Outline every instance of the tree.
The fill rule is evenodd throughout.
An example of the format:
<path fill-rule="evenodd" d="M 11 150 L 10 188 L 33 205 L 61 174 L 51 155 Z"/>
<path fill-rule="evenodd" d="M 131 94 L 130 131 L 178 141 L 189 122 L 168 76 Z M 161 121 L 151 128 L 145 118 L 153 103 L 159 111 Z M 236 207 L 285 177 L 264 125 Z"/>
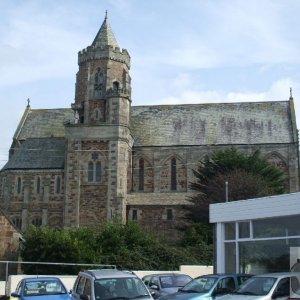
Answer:
<path fill-rule="evenodd" d="M 104 224 L 94 227 L 71 228 L 62 230 L 58 230 L 42 227 L 37 227 L 31 226 L 24 236 L 25 240 L 21 254 L 23 261 L 30 262 L 41 262 L 93 264 L 97 266 L 106 264 L 115 265 L 119 268 L 124 269 L 141 270 L 145 269 L 150 270 L 177 270 L 181 264 L 210 264 L 212 259 L 212 248 L 202 243 L 202 239 L 198 237 L 195 240 L 194 232 L 190 231 L 189 236 L 186 237 L 186 242 L 176 246 L 169 244 L 165 241 L 157 239 L 153 234 L 144 232 L 140 226 L 132 221 L 126 224 Z M 24 271 L 28 274 L 76 274 L 81 267 L 77 267 L 66 265 L 61 266 L 56 265 L 34 264 L 24 264 Z"/>
<path fill-rule="evenodd" d="M 219 150 L 212 153 L 211 157 L 207 156 L 199 163 L 197 170 L 193 171 L 197 181 L 190 183 L 191 189 L 199 193 L 191 199 L 194 205 L 190 210 L 190 215 L 194 221 L 208 221 L 208 214 L 209 204 L 214 203 L 222 202 L 226 201 L 226 181 L 228 184 L 228 200 L 231 201 L 262 197 L 272 195 L 281 194 L 287 191 L 286 186 L 286 177 L 283 171 L 273 165 L 261 156 L 260 152 L 256 151 L 252 154 L 248 156 L 238 151 L 235 148 Z"/>

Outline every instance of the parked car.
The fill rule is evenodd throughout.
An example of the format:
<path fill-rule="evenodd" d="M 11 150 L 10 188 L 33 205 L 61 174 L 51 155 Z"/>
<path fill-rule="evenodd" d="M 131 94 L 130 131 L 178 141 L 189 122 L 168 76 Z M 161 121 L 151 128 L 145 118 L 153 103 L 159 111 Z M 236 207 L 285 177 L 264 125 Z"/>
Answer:
<path fill-rule="evenodd" d="M 252 276 L 248 274 L 213 274 L 211 275 L 206 275 L 200 276 L 194 279 L 188 283 L 182 288 L 178 290 L 178 292 L 168 295 L 157 298 L 160 300 L 192 300 L 209 299 L 213 297 L 223 295 L 233 291 L 245 281 Z"/>
<path fill-rule="evenodd" d="M 11 293 L 11 298 L 17 298 L 21 300 L 63 300 L 70 300 L 70 295 L 66 288 L 60 279 L 56 277 L 32 277 L 28 278 L 23 278 L 18 284 L 15 292 Z"/>
<path fill-rule="evenodd" d="M 287 272 L 285 273 L 273 273 L 258 275 L 252 277 L 235 291 L 229 294 L 218 298 L 218 300 L 236 300 L 240 299 L 257 300 L 267 300 L 276 299 L 280 300 L 289 299 L 290 291 L 290 281 L 291 275 Z"/>
<path fill-rule="evenodd" d="M 154 299 L 156 299 L 161 296 L 177 292 L 179 288 L 181 288 L 187 284 L 188 282 L 192 280 L 192 279 L 189 275 L 176 273 L 166 273 L 162 274 L 153 274 L 147 275 L 142 278 L 143 281 L 150 291 Z"/>
<path fill-rule="evenodd" d="M 74 284 L 72 291 L 72 299 L 92 300 L 121 299 L 128 299 L 153 300 L 153 299 L 149 291 L 141 279 L 132 272 L 126 271 L 122 271 L 115 269 L 100 269 L 98 270 L 90 270 L 79 272 Z"/>

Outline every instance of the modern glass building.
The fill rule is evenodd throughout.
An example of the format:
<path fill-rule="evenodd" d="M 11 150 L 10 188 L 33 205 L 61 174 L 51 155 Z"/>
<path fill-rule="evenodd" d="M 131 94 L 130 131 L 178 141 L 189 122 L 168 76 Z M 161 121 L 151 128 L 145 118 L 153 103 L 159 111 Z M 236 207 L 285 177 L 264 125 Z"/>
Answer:
<path fill-rule="evenodd" d="M 215 224 L 215 239 L 216 247 L 215 264 L 216 272 L 242 272 L 256 274 L 271 272 L 289 271 L 290 267 L 294 262 L 290 260 L 291 249 L 295 247 L 300 247 L 300 193 L 294 193 L 276 196 L 246 200 L 214 204 L 210 205 L 210 222 Z"/>

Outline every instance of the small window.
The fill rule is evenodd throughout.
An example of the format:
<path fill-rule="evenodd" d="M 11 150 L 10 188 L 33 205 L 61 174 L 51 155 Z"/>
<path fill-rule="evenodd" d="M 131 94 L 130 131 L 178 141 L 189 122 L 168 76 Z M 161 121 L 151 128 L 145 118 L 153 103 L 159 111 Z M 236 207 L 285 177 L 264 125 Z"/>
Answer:
<path fill-rule="evenodd" d="M 98 162 L 96 164 L 96 175 L 95 173 L 96 177 L 96 182 L 101 182 L 101 164 L 102 163 Z"/>
<path fill-rule="evenodd" d="M 42 219 L 39 217 L 34 218 L 32 220 L 32 224 L 37 227 L 40 227 L 42 224 Z"/>
<path fill-rule="evenodd" d="M 118 81 L 114 81 L 113 84 L 113 90 L 119 90 L 119 82 Z"/>
<path fill-rule="evenodd" d="M 138 209 L 133 209 L 132 212 L 132 220 L 136 221 L 138 217 L 137 210 Z"/>
<path fill-rule="evenodd" d="M 17 194 L 21 194 L 22 188 L 22 181 L 20 177 L 17 177 L 16 186 L 16 190 Z"/>
<path fill-rule="evenodd" d="M 173 219 L 173 210 L 171 209 L 167 209 L 167 219 L 168 221 L 172 221 Z"/>
<path fill-rule="evenodd" d="M 172 191 L 176 191 L 177 189 L 177 176 L 176 163 L 176 159 L 174 158 L 172 158 L 171 163 L 171 189 Z"/>
<path fill-rule="evenodd" d="M 36 180 L 36 193 L 39 194 L 40 194 L 41 185 L 41 181 L 40 177 L 37 177 Z"/>
<path fill-rule="evenodd" d="M 62 177 L 58 176 L 56 178 L 56 190 L 55 188 L 56 194 L 60 194 L 61 192 L 61 178 Z"/>
<path fill-rule="evenodd" d="M 93 181 L 94 165 L 92 161 L 91 160 L 88 164 L 88 181 L 91 182 Z"/>
<path fill-rule="evenodd" d="M 14 217 L 12 221 L 15 226 L 19 229 L 23 228 L 22 227 L 22 219 L 18 217 Z"/>

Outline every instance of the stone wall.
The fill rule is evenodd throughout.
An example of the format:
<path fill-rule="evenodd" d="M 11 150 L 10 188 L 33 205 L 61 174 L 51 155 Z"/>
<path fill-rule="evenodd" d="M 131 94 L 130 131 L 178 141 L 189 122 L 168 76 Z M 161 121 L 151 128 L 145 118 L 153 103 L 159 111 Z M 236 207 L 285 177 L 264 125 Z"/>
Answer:
<path fill-rule="evenodd" d="M 0 260 L 6 261 L 7 260 L 11 260 L 13 261 L 18 260 L 20 239 L 21 235 L 1 209 L 0 210 Z M 0 269 L 0 280 L 4 278 L 5 274 L 5 269 L 2 264 L 2 266 Z"/>

